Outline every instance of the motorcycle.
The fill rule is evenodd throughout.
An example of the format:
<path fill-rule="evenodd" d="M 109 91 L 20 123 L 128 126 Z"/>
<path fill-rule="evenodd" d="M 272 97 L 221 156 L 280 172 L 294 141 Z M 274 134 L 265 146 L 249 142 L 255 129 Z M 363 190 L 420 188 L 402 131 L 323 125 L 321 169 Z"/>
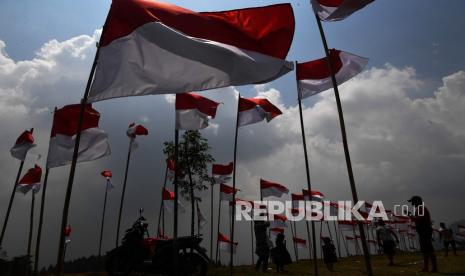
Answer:
<path fill-rule="evenodd" d="M 137 221 L 126 231 L 121 245 L 107 253 L 105 264 L 105 269 L 110 276 L 123 275 L 128 275 L 132 272 L 155 273 L 165 275 L 174 275 L 173 266 L 173 248 L 174 244 L 172 239 L 158 238 L 149 237 L 145 218 L 141 215 Z M 179 275 L 206 275 L 208 269 L 209 259 L 206 254 L 206 250 L 199 245 L 202 240 L 200 235 L 192 236 L 178 237 L 177 241 L 178 257 L 178 271 Z"/>

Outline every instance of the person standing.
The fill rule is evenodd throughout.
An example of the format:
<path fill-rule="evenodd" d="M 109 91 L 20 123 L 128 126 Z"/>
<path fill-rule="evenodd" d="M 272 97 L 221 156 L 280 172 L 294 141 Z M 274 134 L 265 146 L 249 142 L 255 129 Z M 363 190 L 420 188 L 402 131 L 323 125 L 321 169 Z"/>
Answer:
<path fill-rule="evenodd" d="M 423 254 L 424 262 L 422 272 L 428 272 L 429 268 L 429 262 L 431 259 L 432 268 L 431 272 L 437 272 L 437 261 L 436 257 L 432 243 L 432 237 L 433 231 L 431 219 L 429 211 L 424 205 L 422 198 L 418 196 L 413 196 L 409 201 L 415 208 L 415 214 L 411 218 L 414 222 L 416 226 L 416 230 L 419 236 L 420 248 Z"/>
<path fill-rule="evenodd" d="M 382 248 L 384 255 L 386 255 L 389 261 L 389 265 L 392 266 L 394 265 L 394 261 L 393 261 L 395 253 L 396 244 L 398 244 L 399 240 L 397 236 L 394 231 L 390 228 L 386 227 L 385 223 L 382 219 L 377 222 L 377 227 L 376 231 L 377 239 L 378 243 Z"/>
<path fill-rule="evenodd" d="M 334 264 L 337 260 L 336 249 L 332 241 L 329 237 L 325 237 L 323 238 L 322 238 L 324 245 L 322 246 L 323 256 L 324 261 L 327 267 L 330 272 L 333 272 L 333 268 Z"/>
<path fill-rule="evenodd" d="M 268 268 L 268 261 L 270 254 L 269 238 L 267 234 L 267 230 L 270 225 L 269 221 L 254 221 L 254 229 L 256 241 L 256 248 L 255 252 L 258 256 L 258 259 L 255 268 L 258 271 L 262 265 L 262 272 L 266 272 Z"/>
<path fill-rule="evenodd" d="M 440 243 L 442 240 L 444 245 L 445 251 L 445 257 L 449 256 L 448 255 L 449 247 L 450 244 L 451 246 L 455 256 L 457 256 L 455 240 L 454 241 L 453 233 L 452 229 L 446 227 L 445 223 L 441 222 L 439 231 Z"/>
<path fill-rule="evenodd" d="M 271 249 L 271 254 L 273 262 L 276 264 L 276 269 L 278 273 L 280 272 L 284 272 L 284 265 L 287 265 L 292 263 L 291 257 L 286 247 L 285 235 L 283 233 L 279 233 L 276 238 L 275 244 L 275 248 Z"/>

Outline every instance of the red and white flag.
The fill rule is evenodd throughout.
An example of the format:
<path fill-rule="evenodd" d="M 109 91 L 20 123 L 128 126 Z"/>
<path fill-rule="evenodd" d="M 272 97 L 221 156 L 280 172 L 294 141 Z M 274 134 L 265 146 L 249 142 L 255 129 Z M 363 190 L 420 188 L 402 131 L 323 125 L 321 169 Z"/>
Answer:
<path fill-rule="evenodd" d="M 297 68 L 296 73 L 298 90 L 300 99 L 306 98 L 329 89 L 333 87 L 331 75 L 326 57 L 324 58 L 303 63 L 297 63 Z M 330 59 L 337 83 L 339 85 L 349 80 L 361 72 L 368 63 L 368 59 L 346 52 L 341 51 L 334 49 L 330 49 Z"/>
<path fill-rule="evenodd" d="M 240 97 L 239 102 L 238 127 L 243 126 L 260 122 L 265 119 L 269 122 L 274 118 L 282 114 L 281 110 L 279 109 L 266 99 L 262 98 L 244 98 Z"/>
<path fill-rule="evenodd" d="M 168 189 L 164 188 L 162 191 L 162 195 L 163 205 L 166 210 L 171 213 L 175 212 L 174 211 L 174 203 L 175 195 L 173 191 L 169 191 Z M 180 213 L 184 213 L 185 212 L 185 208 L 184 207 L 178 199 L 178 210 Z"/>
<path fill-rule="evenodd" d="M 23 161 L 25 160 L 27 153 L 31 148 L 36 146 L 34 143 L 34 138 L 32 134 L 32 128 L 31 131 L 26 130 L 18 137 L 14 145 L 10 150 L 10 152 L 13 157 Z"/>
<path fill-rule="evenodd" d="M 111 180 L 112 178 L 112 172 L 109 170 L 105 170 L 101 172 L 101 175 L 106 178 L 107 184 L 107 189 L 111 189 L 115 187 L 114 186 Z"/>
<path fill-rule="evenodd" d="M 356 237 L 350 236 L 345 236 L 345 239 L 348 241 L 355 241 L 356 239 Z"/>
<path fill-rule="evenodd" d="M 303 191 L 303 195 L 306 201 L 316 201 L 321 202 L 324 200 L 324 196 L 321 192 L 313 190 L 309 192 L 309 190 L 305 190 L 305 189 L 301 191 Z"/>
<path fill-rule="evenodd" d="M 270 231 L 271 235 L 277 236 L 277 235 L 281 233 L 282 234 L 284 234 L 284 228 L 280 227 L 273 227 L 275 228 L 271 228 Z"/>
<path fill-rule="evenodd" d="M 17 185 L 16 190 L 17 191 L 22 193 L 25 194 L 31 190 L 35 193 L 39 191 L 41 184 L 42 168 L 35 164 L 34 168 L 29 169 L 27 173 L 21 178 Z"/>
<path fill-rule="evenodd" d="M 296 237 L 295 238 L 294 236 L 293 241 L 298 249 L 303 249 L 307 248 L 307 244 L 305 239 L 300 238 Z"/>
<path fill-rule="evenodd" d="M 293 64 L 285 60 L 293 39 L 295 23 L 291 4 L 280 4 L 264 7 L 240 9 L 230 11 L 198 13 L 170 4 L 157 1 L 137 0 L 113 0 L 101 38 L 99 58 L 94 79 L 89 96 L 90 102 L 120 97 L 156 94 L 182 93 L 223 87 L 270 82 L 293 69 Z"/>
<path fill-rule="evenodd" d="M 213 164 L 212 167 L 212 175 L 213 179 L 216 184 L 222 184 L 228 182 L 231 178 L 231 176 L 233 172 L 234 166 L 233 162 L 230 162 L 230 163 L 226 165 L 220 164 Z"/>
<path fill-rule="evenodd" d="M 78 129 L 78 124 L 80 113 L 80 104 L 68 105 L 55 111 L 52 129 L 47 160 L 47 168 L 52 168 L 66 165 L 71 163 L 73 155 L 76 136 Z M 91 104 L 86 104 L 84 110 L 84 115 L 82 125 L 82 129 L 79 147 L 79 153 L 77 162 L 84 162 L 98 159 L 111 154 L 107 133 L 98 128 L 100 113 L 96 110 L 92 108 Z"/>
<path fill-rule="evenodd" d="M 289 194 L 289 190 L 286 187 L 281 184 L 276 183 L 262 179 L 260 179 L 260 183 L 261 195 L 263 198 L 272 196 L 276 197 L 280 197 L 285 194 Z"/>
<path fill-rule="evenodd" d="M 274 214 L 273 216 L 273 220 L 270 221 L 270 227 L 273 228 L 287 228 L 287 217 L 284 215 Z"/>
<path fill-rule="evenodd" d="M 226 252 L 231 252 L 231 246 L 233 246 L 233 252 L 235 255 L 238 242 L 232 242 L 229 237 L 221 233 L 218 233 L 218 239 L 220 250 Z"/>
<path fill-rule="evenodd" d="M 221 185 L 220 183 L 220 200 L 223 201 L 227 201 L 232 202 L 233 200 L 233 195 L 239 191 L 240 191 L 239 189 L 235 189 L 232 187 L 222 183 Z"/>
<path fill-rule="evenodd" d="M 338 21 L 342 20 L 374 1 L 375 0 L 311 0 L 314 11 L 318 14 L 319 18 L 323 21 Z"/>
<path fill-rule="evenodd" d="M 71 242 L 70 236 L 72 231 L 72 229 L 70 225 L 69 225 L 64 229 L 65 239 L 65 243 L 67 243 Z"/>
<path fill-rule="evenodd" d="M 127 135 L 130 139 L 130 150 L 132 151 L 138 148 L 138 144 L 136 141 L 137 136 L 141 136 L 144 135 L 144 136 L 148 135 L 148 129 L 141 125 L 136 125 L 133 121 L 128 127 L 127 131 L 126 132 Z"/>
<path fill-rule="evenodd" d="M 209 117 L 215 118 L 217 109 L 219 103 L 211 100 L 198 94 L 190 92 L 192 93 L 188 93 L 176 94 L 176 101 L 175 105 L 176 113 L 176 129 L 187 130 L 197 130 L 206 128 L 209 124 Z"/>

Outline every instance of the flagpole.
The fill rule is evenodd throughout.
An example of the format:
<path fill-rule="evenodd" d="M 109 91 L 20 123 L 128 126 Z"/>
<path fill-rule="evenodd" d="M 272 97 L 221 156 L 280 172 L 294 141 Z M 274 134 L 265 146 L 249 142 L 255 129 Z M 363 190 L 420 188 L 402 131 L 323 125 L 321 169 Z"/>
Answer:
<path fill-rule="evenodd" d="M 64 230 L 66 227 L 68 222 L 68 218 L 69 208 L 75 173 L 78 155 L 79 153 L 79 145 L 81 137 L 82 128 L 84 116 L 85 105 L 87 102 L 88 97 L 95 72 L 99 55 L 100 49 L 99 43 L 97 45 L 97 49 L 88 79 L 84 95 L 80 105 L 80 110 L 75 141 L 73 154 L 68 181 L 64 203 L 61 226 L 60 231 L 60 236 L 57 259 L 56 271 L 59 276 L 63 275 L 63 269 L 65 253 L 65 241 Z M 102 28 L 105 29 L 105 26 Z"/>
<path fill-rule="evenodd" d="M 4 236 L 8 222 L 12 206 L 13 201 L 15 197 L 16 189 L 18 183 L 20 178 L 24 163 L 24 160 L 21 160 L 19 168 L 17 174 L 13 189 L 10 198 L 6 214 L 2 228 L 1 234 L 0 237 L 0 248 L 1 248 Z M 31 134 L 32 134 L 34 129 L 32 127 L 30 130 Z"/>
<path fill-rule="evenodd" d="M 161 235 L 160 226 L 161 222 L 162 212 L 164 212 L 163 207 L 163 197 L 161 201 L 160 199 L 160 206 L 158 218 L 157 231 L 157 236 L 159 236 Z M 165 171 L 164 184 L 163 182 L 162 194 L 163 196 L 163 192 L 166 187 L 167 176 L 168 172 L 168 166 L 167 164 Z M 165 234 L 163 228 L 163 235 Z M 169 162 L 168 160 L 167 162 Z"/>
<path fill-rule="evenodd" d="M 234 239 L 235 215 L 235 205 L 236 183 L 236 172 L 237 162 L 236 164 L 237 156 L 237 147 L 238 133 L 239 115 L 239 111 L 240 99 L 241 97 L 239 92 L 238 94 L 237 112 L 236 115 L 235 135 L 234 146 L 233 168 L 233 207 L 231 221 L 232 221 L 231 230 L 231 240 L 234 244 L 235 240 Z M 234 274 L 233 273 L 233 266 L 234 246 L 231 246 L 230 253 L 230 275 Z"/>
<path fill-rule="evenodd" d="M 333 221 L 333 224 L 336 237 L 337 247 L 338 252 L 339 256 L 340 259 L 342 256 L 340 250 L 340 242 L 339 237 L 336 226 L 336 221 Z"/>
<path fill-rule="evenodd" d="M 291 232 L 293 239 L 293 243 L 294 251 L 296 259 L 296 262 L 298 262 L 298 256 L 297 249 L 294 239 L 296 235 L 294 232 L 295 232 L 295 223 L 293 227 L 293 222 L 296 222 L 294 221 L 289 221 L 290 226 L 291 228 Z"/>
<path fill-rule="evenodd" d="M 34 271 L 34 275 L 38 275 L 38 266 L 40 250 L 41 235 L 42 231 L 43 220 L 46 190 L 47 186 L 49 172 L 49 168 L 46 168 L 43 186 L 42 190 L 41 203 L 40 211 L 38 228 L 36 244 L 35 252 Z"/>
<path fill-rule="evenodd" d="M 189 163 L 188 150 L 188 144 L 189 144 L 187 135 L 188 136 L 189 134 L 187 130 L 186 133 L 186 138 L 184 148 L 184 154 L 186 159 L 187 169 L 189 181 L 189 189 L 191 201 L 191 236 L 194 236 L 195 232 L 195 207 L 194 194 L 192 176 Z"/>
<path fill-rule="evenodd" d="M 221 209 L 221 197 L 219 194 L 218 201 L 218 214 L 217 227 L 217 231 L 216 248 L 216 252 L 215 250 L 216 255 L 215 259 L 216 265 L 218 264 L 219 252 L 219 244 L 218 240 L 220 228 Z M 221 190 L 219 190 L 219 193 L 221 193 Z"/>
<path fill-rule="evenodd" d="M 42 230 L 44 212 L 45 204 L 45 200 L 47 184 L 48 182 L 49 168 L 46 168 L 46 169 L 43 186 L 42 190 L 41 203 L 39 219 L 38 229 L 36 241 L 35 255 L 34 270 L 34 275 L 38 275 L 38 266 L 40 251 L 41 236 Z M 55 105 L 54 112 L 58 111 L 57 110 L 57 107 Z"/>
<path fill-rule="evenodd" d="M 311 183 L 310 172 L 308 156 L 306 141 L 304 124 L 303 117 L 302 105 L 301 100 L 299 94 L 298 99 L 300 122 L 301 130 L 303 145 L 305 161 L 306 176 L 307 182 L 307 187 L 310 199 L 311 201 L 311 190 L 312 192 Z M 318 269 L 317 258 L 316 247 L 315 224 L 312 218 L 311 223 L 312 237 L 313 250 L 313 254 L 309 254 L 311 256 L 313 255 L 314 269 L 314 274 L 318 276 Z M 308 224 L 308 220 L 307 222 L 307 233 L 309 239 L 310 237 Z M 306 206 L 305 205 L 305 214 L 307 210 Z M 310 246 L 309 249 L 310 251 Z"/>
<path fill-rule="evenodd" d="M 256 264 L 255 263 L 254 258 L 254 238 L 253 238 L 254 236 L 253 221 L 250 221 L 251 238 L 251 251 L 252 261 L 252 265 Z"/>
<path fill-rule="evenodd" d="M 117 226 L 116 241 L 115 240 L 116 247 L 118 247 L 119 241 L 119 236 L 121 220 L 124 202 L 126 187 L 127 183 L 127 179 L 130 161 L 131 155 L 132 150 L 131 150 L 134 140 L 133 138 L 130 138 L 128 151 L 124 178 L 123 184 L 123 188 L 120 202 L 118 218 Z"/>
<path fill-rule="evenodd" d="M 101 255 L 102 242 L 103 236 L 104 224 L 106 208 L 107 200 L 108 188 L 108 178 L 106 183 L 104 199 L 103 209 L 102 216 L 100 233 L 99 246 L 98 256 L 100 259 Z"/>
<path fill-rule="evenodd" d="M 179 136 L 179 131 L 176 127 L 175 132 L 175 153 L 174 151 L 175 159 L 175 165 L 174 188 L 174 205 L 173 240 L 173 261 L 174 275 L 177 276 L 178 274 L 178 248 L 177 244 L 178 232 L 178 173 L 179 169 L 178 162 L 178 158 Z"/>
<path fill-rule="evenodd" d="M 335 95 L 337 106 L 343 144 L 347 168 L 348 173 L 349 177 L 351 190 L 354 203 L 358 201 L 358 195 L 356 190 L 355 181 L 353 173 L 347 138 L 344 119 L 342 109 L 341 101 L 339 95 L 338 87 L 334 72 L 332 63 L 330 62 L 330 58 L 329 51 L 326 39 L 322 25 L 321 21 L 316 12 L 314 12 L 317 23 L 324 48 L 329 69 L 331 74 L 331 78 Z M 373 275 L 372 267 L 365 234 L 362 223 L 358 222 L 359 231 L 361 238 L 363 251 L 367 273 L 369 276 Z"/>
<path fill-rule="evenodd" d="M 31 254 L 31 248 L 33 231 L 34 215 L 35 196 L 35 193 L 33 189 L 32 190 L 32 199 L 30 213 L 30 227 L 29 232 L 28 243 L 27 252 L 28 262 L 30 262 Z M 28 268 L 29 272 L 31 271 Z"/>
<path fill-rule="evenodd" d="M 211 198 L 210 211 L 211 215 L 210 224 L 210 245 L 210 261 L 212 260 L 213 254 L 213 232 L 214 214 L 213 206 L 214 204 L 214 195 L 213 190 L 214 186 L 214 182 L 212 179 L 211 186 Z"/>

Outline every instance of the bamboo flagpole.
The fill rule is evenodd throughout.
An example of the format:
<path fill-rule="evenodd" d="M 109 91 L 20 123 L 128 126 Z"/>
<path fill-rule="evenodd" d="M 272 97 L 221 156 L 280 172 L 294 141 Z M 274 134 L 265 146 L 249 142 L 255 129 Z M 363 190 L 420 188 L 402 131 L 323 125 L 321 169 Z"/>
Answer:
<path fill-rule="evenodd" d="M 173 253 L 172 251 L 173 257 L 173 263 L 174 275 L 177 276 L 178 274 L 178 248 L 177 244 L 178 230 L 178 176 L 179 172 L 178 159 L 179 135 L 179 130 L 175 127 L 175 145 L 174 160 L 175 164 L 174 187 L 174 208 L 173 231 Z"/>
<path fill-rule="evenodd" d="M 34 271 L 34 275 L 39 275 L 38 266 L 40 254 L 40 250 L 41 238 L 43 222 L 44 213 L 45 205 L 46 190 L 48 181 L 49 170 L 48 166 L 46 169 L 42 190 L 41 200 L 40 207 L 40 211 L 38 227 L 36 242 L 35 252 Z M 58 107 L 54 107 L 54 112 L 56 112 Z"/>
<path fill-rule="evenodd" d="M 47 184 L 48 180 L 49 170 L 47 167 L 46 169 L 42 190 L 41 201 L 40 210 L 39 221 L 37 233 L 35 252 L 34 271 L 34 275 L 38 275 L 38 270 L 40 251 L 41 234 L 42 232 L 43 220 L 45 204 L 45 200 Z"/>
<path fill-rule="evenodd" d="M 218 214 L 217 227 L 217 231 L 216 248 L 216 252 L 215 263 L 218 264 L 218 259 L 220 258 L 219 253 L 219 242 L 218 240 L 220 228 L 221 208 L 221 194 L 220 196 L 221 190 L 219 190 L 218 205 Z"/>
<path fill-rule="evenodd" d="M 3 240 L 11 211 L 13 201 L 14 201 L 15 196 L 16 192 L 16 188 L 21 175 L 24 163 L 24 160 L 21 160 L 18 170 L 14 185 L 10 198 L 5 217 L 0 236 L 0 249 L 2 246 Z M 32 135 L 34 129 L 32 127 L 30 131 Z"/>
<path fill-rule="evenodd" d="M 215 184 L 214 181 L 211 181 L 211 192 L 210 211 L 210 251 L 210 261 L 212 260 L 213 254 L 213 233 L 214 213 L 213 207 L 214 205 L 214 195 L 213 191 L 214 185 Z"/>
<path fill-rule="evenodd" d="M 97 49 L 92 66 L 88 79 L 83 99 L 81 101 L 79 117 L 77 128 L 77 132 L 75 140 L 73 155 L 68 180 L 64 203 L 60 233 L 59 245 L 58 249 L 56 271 L 59 276 L 63 275 L 63 270 L 65 251 L 65 238 L 64 231 L 66 227 L 68 222 L 68 218 L 69 208 L 75 173 L 78 155 L 79 153 L 79 146 L 83 124 L 85 105 L 87 101 L 95 71 L 97 63 L 100 50 L 99 44 L 97 44 Z M 105 29 L 105 26 L 102 28 Z"/>
<path fill-rule="evenodd" d="M 312 190 L 311 183 L 310 172 L 306 142 L 304 123 L 303 118 L 302 105 L 300 97 L 298 97 L 299 113 L 302 138 L 304 152 L 305 162 L 306 176 L 308 193 L 309 191 L 310 195 Z M 310 258 L 313 257 L 313 270 L 315 275 L 318 275 L 318 269 L 316 249 L 316 241 L 315 228 L 315 224 L 313 220 L 311 220 L 311 236 L 313 247 L 313 254 L 311 253 L 310 244 L 309 249 Z M 308 222 L 307 220 L 307 234 L 310 242 L 310 238 Z M 305 206 L 305 214 L 307 211 Z"/>
<path fill-rule="evenodd" d="M 163 197 L 160 201 L 160 205 L 158 217 L 157 231 L 157 235 L 159 238 L 162 234 L 165 235 L 164 227 L 161 228 L 161 223 L 162 215 L 164 218 L 164 214 Z M 162 192 L 162 194 L 165 188 L 166 190 L 166 186 L 168 171 L 168 163 L 166 166 L 164 180 L 163 185 Z M 169 162 L 169 159 L 166 161 Z M 162 214 L 163 211 L 163 216 Z"/>
<path fill-rule="evenodd" d="M 333 66 L 330 60 L 329 50 L 324 32 L 321 21 L 317 13 L 314 12 L 320 34 L 325 52 L 326 58 L 328 61 L 328 67 L 331 74 L 331 78 L 335 95 L 337 106 L 339 118 L 341 132 L 344 151 L 348 174 L 349 176 L 350 186 L 354 203 L 358 201 L 358 196 L 355 183 L 348 144 L 343 114 L 341 102 L 337 83 Z M 373 275 L 370 257 L 365 233 L 363 225 L 361 222 L 358 222 L 358 226 L 361 239 L 363 252 L 364 256 L 366 269 L 369 276 Z"/>
<path fill-rule="evenodd" d="M 237 157 L 237 148 L 239 117 L 239 108 L 241 95 L 238 92 L 237 114 L 236 112 L 236 116 L 235 135 L 234 144 L 233 167 L 233 201 L 232 199 L 233 204 L 232 209 L 233 207 L 231 218 L 232 223 L 231 226 L 231 240 L 233 244 L 235 240 L 234 238 L 235 216 L 235 205 L 236 183 L 236 179 Z M 234 274 L 233 273 L 234 250 L 234 246 L 232 245 L 231 245 L 230 252 L 230 275 Z"/>
<path fill-rule="evenodd" d="M 109 190 L 108 183 L 108 179 L 107 182 L 105 186 L 105 191 L 103 207 L 101 225 L 100 233 L 99 246 L 98 255 L 99 259 L 101 257 L 101 253 L 103 236 L 104 225 L 106 209 L 107 200 L 108 188 Z"/>
<path fill-rule="evenodd" d="M 31 253 L 31 249 L 33 232 L 34 218 L 35 197 L 35 192 L 33 188 L 31 191 L 32 195 L 31 205 L 30 214 L 30 225 L 28 241 L 27 254 L 28 260 L 30 263 Z"/>
<path fill-rule="evenodd" d="M 185 142 L 184 147 L 184 153 L 186 160 L 188 177 L 189 181 L 189 190 L 191 202 L 191 233 L 190 231 L 191 236 L 195 236 L 195 206 L 194 191 L 192 175 L 191 173 L 189 159 L 188 145 L 189 143 L 187 138 L 184 142 Z M 188 136 L 188 131 L 186 131 L 186 139 Z"/>
<path fill-rule="evenodd" d="M 117 225 L 116 240 L 115 242 L 117 248 L 119 244 L 119 236 L 121 220 L 124 202 L 126 187 L 127 183 L 127 179 L 130 162 L 132 149 L 134 141 L 134 139 L 130 138 L 128 151 L 126 163 L 124 178 L 122 192 L 119 209 L 118 220 Z"/>
<path fill-rule="evenodd" d="M 333 224 L 336 238 L 337 246 L 338 254 L 340 259 L 342 257 L 340 249 L 340 240 L 336 226 L 336 221 L 333 221 Z"/>

